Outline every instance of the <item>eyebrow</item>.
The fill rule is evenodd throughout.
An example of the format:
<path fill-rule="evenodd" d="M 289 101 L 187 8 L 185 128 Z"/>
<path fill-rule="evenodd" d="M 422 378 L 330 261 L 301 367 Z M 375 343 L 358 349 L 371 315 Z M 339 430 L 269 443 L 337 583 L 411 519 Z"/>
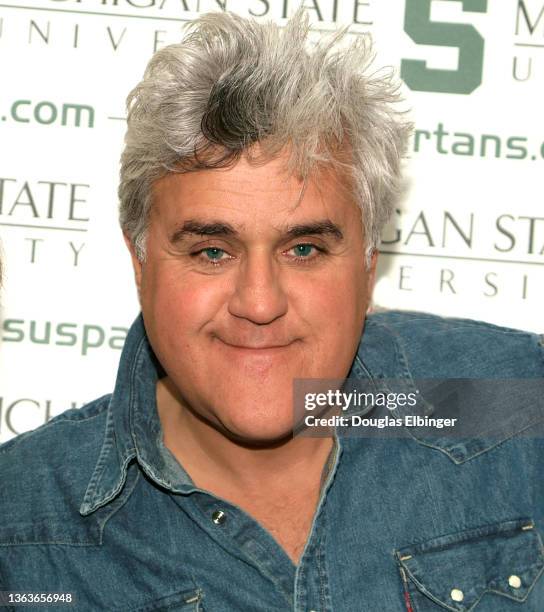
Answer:
<path fill-rule="evenodd" d="M 170 239 L 173 244 L 191 235 L 208 236 L 233 236 L 237 235 L 237 231 L 229 224 L 221 221 L 203 222 L 195 220 L 187 220 L 179 227 L 174 231 Z"/>
<path fill-rule="evenodd" d="M 186 221 L 174 231 L 170 239 L 172 243 L 178 242 L 191 235 L 208 236 L 237 236 L 238 232 L 233 226 L 228 223 L 221 221 L 213 221 L 205 222 L 192 219 Z M 288 226 L 284 233 L 287 239 L 296 238 L 309 235 L 326 235 L 331 236 L 338 241 L 342 240 L 344 236 L 339 226 L 328 219 Z"/>
<path fill-rule="evenodd" d="M 339 241 L 343 239 L 343 234 L 340 228 L 334 223 L 328 219 L 324 220 L 296 225 L 288 227 L 286 233 L 287 236 L 293 238 L 301 237 L 307 235 L 329 235 Z"/>

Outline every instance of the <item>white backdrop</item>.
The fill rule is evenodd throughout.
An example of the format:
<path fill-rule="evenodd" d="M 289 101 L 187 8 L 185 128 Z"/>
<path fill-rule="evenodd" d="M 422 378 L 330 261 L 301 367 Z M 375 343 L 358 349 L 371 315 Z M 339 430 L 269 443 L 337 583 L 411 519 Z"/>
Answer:
<path fill-rule="evenodd" d="M 301 2 L 296 0 L 13 0 L 0 3 L 0 232 L 5 270 L 0 351 L 0 442 L 46 421 L 51 416 L 111 391 L 125 333 L 139 310 L 131 270 L 117 223 L 117 176 L 124 129 L 124 101 L 155 49 L 179 40 L 182 24 L 209 10 L 225 9 L 283 23 Z M 540 332 L 544 331 L 544 215 L 542 198 L 544 78 L 544 0 L 304 0 L 316 31 L 349 24 L 353 36 L 368 31 L 374 35 L 378 65 L 392 65 L 404 79 L 403 88 L 417 128 L 406 163 L 407 194 L 383 237 L 375 302 L 381 306 L 421 310 L 452 316 L 470 317 Z"/>

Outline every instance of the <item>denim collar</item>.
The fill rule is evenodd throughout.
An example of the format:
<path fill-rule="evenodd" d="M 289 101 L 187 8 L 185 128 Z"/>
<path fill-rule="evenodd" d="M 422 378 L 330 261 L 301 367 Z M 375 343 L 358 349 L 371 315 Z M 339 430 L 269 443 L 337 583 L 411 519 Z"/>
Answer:
<path fill-rule="evenodd" d="M 141 313 L 130 328 L 121 357 L 114 391 L 109 402 L 104 440 L 95 468 L 89 482 L 79 512 L 85 516 L 115 498 L 122 488 L 126 478 L 127 466 L 131 461 L 136 460 L 144 472 L 157 484 L 174 492 L 186 493 L 196 489 L 190 478 L 163 443 L 162 428 L 156 406 L 156 383 L 160 376 L 161 368 L 149 343 L 145 330 Z"/>
<path fill-rule="evenodd" d="M 79 511 L 81 515 L 87 515 L 114 499 L 124 486 L 129 463 L 135 459 L 141 468 L 156 484 L 173 492 L 186 493 L 198 490 L 176 459 L 163 444 L 162 429 L 156 406 L 156 383 L 161 374 L 161 368 L 149 343 L 141 313 L 130 328 L 121 357 L 114 391 L 109 404 L 103 444 L 94 470 L 90 479 Z M 363 335 L 348 377 L 370 379 L 378 390 L 384 389 L 382 381 L 388 378 L 404 378 L 409 386 L 413 383 L 407 365 L 394 334 L 380 323 L 375 323 L 371 314 L 366 321 Z"/>

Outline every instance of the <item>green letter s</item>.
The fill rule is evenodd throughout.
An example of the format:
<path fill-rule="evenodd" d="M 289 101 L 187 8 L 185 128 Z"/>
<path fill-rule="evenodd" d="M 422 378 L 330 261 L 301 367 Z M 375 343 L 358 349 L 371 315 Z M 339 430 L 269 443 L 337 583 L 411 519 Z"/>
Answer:
<path fill-rule="evenodd" d="M 457 47 L 459 51 L 458 70 L 429 69 L 423 60 L 401 60 L 401 76 L 411 90 L 465 94 L 470 94 L 482 83 L 484 39 L 472 25 L 465 24 L 434 22 L 430 20 L 430 16 L 432 0 L 406 0 L 404 29 L 416 44 Z M 487 0 L 453 0 L 462 2 L 463 11 L 486 13 L 487 9 Z"/>

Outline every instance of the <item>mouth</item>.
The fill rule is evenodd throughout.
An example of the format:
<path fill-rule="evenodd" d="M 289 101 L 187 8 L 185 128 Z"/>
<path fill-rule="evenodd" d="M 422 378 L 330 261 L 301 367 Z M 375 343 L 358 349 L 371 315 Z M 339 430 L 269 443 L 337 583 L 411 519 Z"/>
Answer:
<path fill-rule="evenodd" d="M 260 354 L 281 352 L 283 350 L 287 349 L 292 346 L 295 342 L 294 340 L 287 343 L 246 343 L 230 342 L 216 336 L 215 338 L 224 346 L 230 349 L 248 354 Z"/>

